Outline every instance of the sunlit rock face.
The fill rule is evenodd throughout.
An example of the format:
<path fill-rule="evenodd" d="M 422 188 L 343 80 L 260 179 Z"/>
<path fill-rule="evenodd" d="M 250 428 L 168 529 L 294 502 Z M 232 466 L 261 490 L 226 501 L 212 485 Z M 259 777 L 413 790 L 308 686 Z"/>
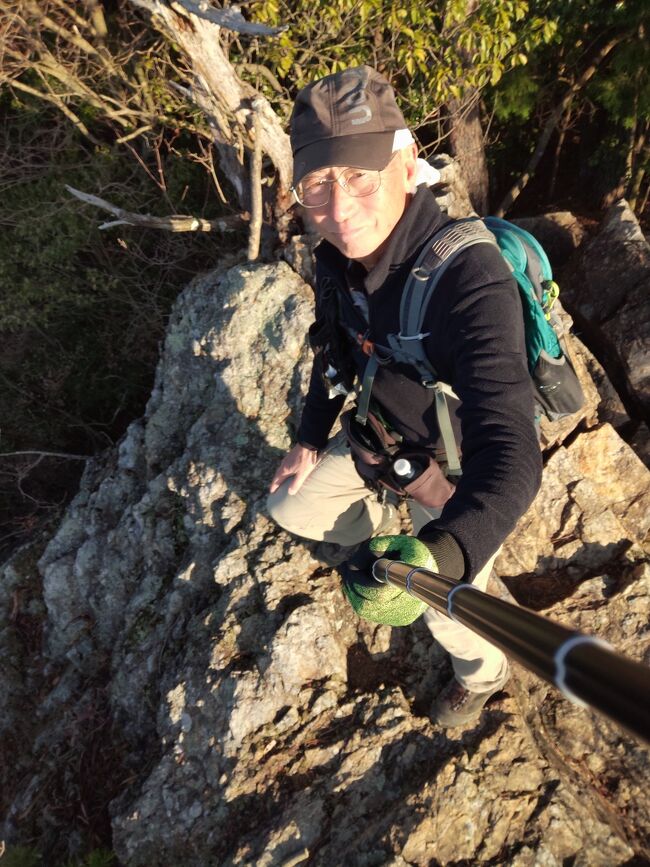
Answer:
<path fill-rule="evenodd" d="M 487 864 L 612 866 L 648 856 L 648 751 L 615 727 L 517 667 L 508 688 L 492 700 L 475 728 L 442 731 L 428 719 L 430 703 L 451 672 L 423 624 L 394 630 L 359 621 L 344 600 L 335 571 L 318 566 L 308 547 L 273 525 L 264 512 L 266 486 L 281 456 L 289 448 L 310 365 L 305 335 L 312 318 L 312 292 L 286 263 L 223 269 L 194 281 L 178 299 L 162 351 L 152 396 L 143 419 L 132 425 L 118 448 L 92 463 L 57 533 L 45 544 L 18 553 L 0 574 L 1 734 L 14 759 L 3 765 L 1 839 L 38 839 L 41 847 L 82 840 L 83 830 L 73 817 L 38 809 L 57 779 L 82 789 L 80 753 L 103 752 L 107 759 L 91 780 L 103 795 L 115 852 L 126 865 L 373 865 Z M 598 394 L 594 389 L 583 425 L 556 436 L 540 492 L 501 553 L 490 591 L 513 597 L 572 627 L 603 637 L 629 656 L 648 661 L 648 471 L 611 426 L 598 419 Z M 23 639 L 27 615 L 39 621 L 43 639 L 29 643 Z"/>

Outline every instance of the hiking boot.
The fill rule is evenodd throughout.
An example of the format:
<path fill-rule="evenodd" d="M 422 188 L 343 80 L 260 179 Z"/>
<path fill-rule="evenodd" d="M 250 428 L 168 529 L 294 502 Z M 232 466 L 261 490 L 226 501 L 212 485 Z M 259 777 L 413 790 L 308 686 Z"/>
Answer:
<path fill-rule="evenodd" d="M 501 683 L 489 690 L 481 693 L 471 692 L 464 687 L 454 678 L 450 681 L 437 698 L 433 706 L 431 716 L 433 721 L 444 727 L 455 727 L 477 721 L 487 700 L 502 689 L 509 678 L 509 669 Z"/>
<path fill-rule="evenodd" d="M 325 565 L 335 567 L 350 559 L 354 555 L 364 542 L 349 546 L 342 546 L 336 543 L 323 541 L 316 545 L 313 553 L 313 557 Z M 399 514 L 395 506 L 386 503 L 383 507 L 382 523 L 373 533 L 373 537 L 384 535 L 398 535 L 401 531 L 401 522 Z"/>

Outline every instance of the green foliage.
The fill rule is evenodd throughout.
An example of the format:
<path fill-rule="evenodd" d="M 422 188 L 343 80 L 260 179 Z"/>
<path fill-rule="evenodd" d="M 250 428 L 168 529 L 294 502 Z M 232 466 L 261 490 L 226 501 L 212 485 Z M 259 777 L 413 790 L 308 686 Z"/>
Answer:
<path fill-rule="evenodd" d="M 641 169 L 648 163 L 648 153 L 632 153 L 635 137 L 639 138 L 650 114 L 650 52 L 644 30 L 647 12 L 641 0 L 574 0 L 568 3 L 557 0 L 531 0 L 531 19 L 555 22 L 551 40 L 541 40 L 528 52 L 528 65 L 519 68 L 495 87 L 486 88 L 484 96 L 489 114 L 495 118 L 491 133 L 498 146 L 487 149 L 497 175 L 504 175 L 503 163 L 520 172 L 536 143 L 540 130 L 552 112 L 594 63 L 595 72 L 587 85 L 575 91 L 567 114 L 562 120 L 572 131 L 566 142 L 581 166 L 581 175 L 572 177 L 574 182 L 581 181 L 596 197 L 589 205 L 597 205 L 602 196 L 617 185 L 623 172 Z M 598 53 L 613 40 L 617 41 L 613 49 L 601 60 Z"/>
<path fill-rule="evenodd" d="M 168 310 L 178 289 L 194 274 L 194 257 L 209 256 L 215 240 L 122 228 L 105 233 L 96 228 L 99 213 L 82 205 L 65 191 L 66 182 L 85 191 L 102 192 L 109 200 L 131 210 L 167 214 L 185 196 L 185 207 L 200 215 L 212 216 L 217 210 L 212 202 L 207 208 L 203 171 L 187 159 L 167 159 L 167 202 L 130 157 L 108 147 L 91 152 L 57 121 L 44 122 L 43 115 L 24 110 L 5 124 L 6 148 L 16 155 L 13 173 L 5 165 L 4 226 L 0 238 L 0 330 L 5 347 L 0 368 L 1 381 L 2 451 L 18 447 L 94 449 L 117 431 L 112 426 L 116 411 L 133 415 L 147 397 Z M 30 138 L 29 147 L 18 157 L 18 138 Z M 26 152 L 33 161 L 28 172 L 24 167 Z"/>
<path fill-rule="evenodd" d="M 495 117 L 502 123 L 527 121 L 534 112 L 538 102 L 540 88 L 540 84 L 523 69 L 516 70 L 503 81 L 494 96 L 494 105 Z"/>
<path fill-rule="evenodd" d="M 29 847 L 21 846 L 10 846 L 7 850 L 2 858 L 2 863 L 3 867 L 42 867 L 43 862 L 39 853 L 35 850 Z"/>
<path fill-rule="evenodd" d="M 42 867 L 46 863 L 38 851 L 30 847 L 22 846 L 14 846 L 9 848 L 2 858 L 2 867 Z M 111 851 L 103 849 L 95 849 L 81 859 L 74 859 L 67 862 L 63 867 L 116 867 L 116 856 Z"/>
<path fill-rule="evenodd" d="M 271 24 L 289 23 L 289 29 L 276 39 L 256 48 L 257 63 L 269 65 L 289 93 L 316 78 L 349 66 L 367 63 L 380 69 L 392 79 L 404 101 L 407 120 L 414 128 L 425 124 L 438 113 L 440 106 L 452 100 L 462 100 L 469 91 L 497 83 L 506 71 L 527 63 L 527 53 L 540 43 L 551 39 L 555 32 L 554 20 L 541 16 L 529 18 L 527 0 L 504 0 L 498 3 L 482 0 L 471 15 L 467 16 L 468 0 L 448 0 L 440 4 L 431 4 L 425 0 L 404 4 L 389 0 L 258 0 L 251 11 L 256 20 Z M 268 88 L 266 93 L 272 101 L 278 97 Z"/>
<path fill-rule="evenodd" d="M 587 92 L 616 121 L 626 129 L 632 129 L 640 118 L 650 118 L 650 49 L 647 41 L 640 39 L 626 42 L 621 45 L 614 55 L 611 62 L 601 76 L 597 77 Z"/>
<path fill-rule="evenodd" d="M 65 184 L 97 194 L 131 211 L 161 215 L 184 212 L 211 218 L 223 213 L 222 207 L 182 136 L 176 137 L 174 150 L 160 146 L 157 153 L 142 142 L 137 148 L 142 163 L 158 179 L 158 162 L 165 179 L 165 195 L 127 150 L 108 146 L 93 148 L 80 139 L 62 115 L 27 102 L 16 105 L 6 99 L 0 103 L 0 147 L 5 151 L 0 167 L 3 202 L 0 265 L 0 453 L 28 449 L 90 455 L 116 440 L 130 421 L 142 413 L 149 396 L 168 313 L 178 291 L 200 270 L 212 266 L 224 250 L 224 240 L 205 233 L 177 234 L 123 226 L 100 232 L 97 223 L 109 218 L 66 193 Z M 15 481 L 34 458 L 11 458 L 0 463 L 0 551 L 5 537 L 34 528 L 28 517 L 39 512 L 40 506 L 61 499 L 68 486 L 64 480 L 83 467 L 81 462 L 62 464 L 48 460 L 24 477 L 20 496 Z"/>

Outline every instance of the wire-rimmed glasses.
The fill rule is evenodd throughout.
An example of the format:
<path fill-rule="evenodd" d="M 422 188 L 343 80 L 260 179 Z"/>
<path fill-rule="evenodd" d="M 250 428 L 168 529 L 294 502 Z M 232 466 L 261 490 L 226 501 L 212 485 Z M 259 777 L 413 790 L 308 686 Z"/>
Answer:
<path fill-rule="evenodd" d="M 371 170 L 349 167 L 342 170 L 336 178 L 332 179 L 309 175 L 295 186 L 291 190 L 297 202 L 307 208 L 314 208 L 326 206 L 330 200 L 332 186 L 336 183 L 349 195 L 355 197 L 363 197 L 368 196 L 377 191 L 381 184 L 381 172 L 377 170 Z"/>

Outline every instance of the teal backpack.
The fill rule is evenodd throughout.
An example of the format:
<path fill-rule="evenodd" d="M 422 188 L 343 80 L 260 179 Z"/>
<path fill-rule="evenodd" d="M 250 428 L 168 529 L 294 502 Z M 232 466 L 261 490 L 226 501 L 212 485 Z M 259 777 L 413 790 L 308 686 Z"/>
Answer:
<path fill-rule="evenodd" d="M 449 475 L 460 475 L 460 461 L 448 410 L 446 395 L 455 396 L 450 386 L 440 382 L 424 350 L 422 328 L 426 312 L 436 287 L 447 268 L 462 251 L 473 245 L 484 243 L 498 246 L 518 284 L 524 323 L 529 372 L 534 383 L 537 406 L 549 419 L 555 420 L 578 411 L 584 403 L 582 388 L 564 348 L 562 324 L 551 308 L 559 293 L 547 255 L 537 240 L 528 232 L 505 220 L 493 217 L 458 220 L 443 227 L 425 246 L 414 266 L 402 294 L 399 333 L 388 335 L 391 360 L 415 366 L 424 386 L 433 390 L 439 427 L 447 455 Z M 372 384 L 379 362 L 378 356 L 373 352 L 367 364 L 360 393 L 356 420 L 365 424 L 369 409 Z"/>

